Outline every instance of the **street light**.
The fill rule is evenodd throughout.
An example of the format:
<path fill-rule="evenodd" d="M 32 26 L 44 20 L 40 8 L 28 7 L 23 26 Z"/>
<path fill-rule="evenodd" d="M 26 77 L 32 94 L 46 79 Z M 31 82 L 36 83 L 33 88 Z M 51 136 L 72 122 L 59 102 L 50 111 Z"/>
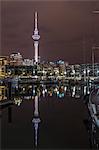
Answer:
<path fill-rule="evenodd" d="M 97 50 L 99 50 L 99 46 L 93 46 L 92 49 L 92 63 L 93 75 L 94 78 L 94 69 L 95 57 L 94 51 Z"/>
<path fill-rule="evenodd" d="M 92 49 L 92 64 L 93 76 L 94 78 L 94 68 L 95 58 L 94 51 L 99 49 L 99 46 L 93 46 Z M 99 10 L 94 10 L 93 9 L 92 14 L 99 14 Z"/>

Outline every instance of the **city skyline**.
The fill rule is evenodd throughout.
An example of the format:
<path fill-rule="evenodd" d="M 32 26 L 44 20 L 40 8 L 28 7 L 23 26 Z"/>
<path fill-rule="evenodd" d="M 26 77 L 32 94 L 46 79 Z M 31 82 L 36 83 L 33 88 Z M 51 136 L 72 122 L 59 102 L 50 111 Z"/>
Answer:
<path fill-rule="evenodd" d="M 9 55 L 10 53 L 17 52 L 19 51 L 23 56 L 25 58 L 30 58 L 30 59 L 34 58 L 34 51 L 33 42 L 31 37 L 34 30 L 34 12 L 37 11 L 39 20 L 38 18 L 39 25 L 38 23 L 39 31 L 41 36 L 39 50 L 41 58 L 41 60 L 50 61 L 59 60 L 61 59 L 72 64 L 75 63 L 91 63 L 91 50 L 92 46 L 96 45 L 97 46 L 99 42 L 99 33 L 98 29 L 99 21 L 99 14 L 95 14 L 94 15 L 93 10 L 99 10 L 99 2 L 97 1 L 83 1 L 79 2 L 75 1 L 74 2 L 64 1 L 60 2 L 60 1 L 53 2 L 41 1 L 43 2 L 29 1 L 13 1 L 15 2 L 7 1 L 2 1 L 1 4 L 1 17 L 2 15 L 1 22 L 2 27 L 1 46 L 1 55 Z M 99 58 L 98 51 L 95 51 L 95 59 L 98 63 Z"/>

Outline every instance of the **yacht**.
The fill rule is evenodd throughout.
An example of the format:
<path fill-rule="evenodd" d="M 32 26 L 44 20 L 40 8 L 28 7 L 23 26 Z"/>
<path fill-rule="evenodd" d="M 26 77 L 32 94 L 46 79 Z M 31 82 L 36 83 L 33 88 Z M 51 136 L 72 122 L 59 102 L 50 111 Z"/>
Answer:
<path fill-rule="evenodd" d="M 99 128 L 99 86 L 97 83 L 97 86 L 96 84 L 94 88 L 89 95 L 88 108 L 89 112 L 93 122 L 96 126 L 97 127 Z"/>

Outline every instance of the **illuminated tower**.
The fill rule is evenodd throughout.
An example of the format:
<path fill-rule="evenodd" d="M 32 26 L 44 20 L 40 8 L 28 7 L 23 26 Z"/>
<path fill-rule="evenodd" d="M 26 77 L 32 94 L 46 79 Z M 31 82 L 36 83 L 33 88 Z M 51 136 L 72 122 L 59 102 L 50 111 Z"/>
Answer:
<path fill-rule="evenodd" d="M 34 60 L 35 58 L 35 64 L 38 64 L 38 59 L 39 55 L 38 57 L 39 53 L 38 51 L 39 41 L 40 37 L 38 29 L 38 17 L 37 19 L 38 15 L 37 17 L 37 12 L 35 12 L 35 21 L 34 34 L 33 33 L 32 37 L 34 41 L 35 55 Z"/>
<path fill-rule="evenodd" d="M 34 112 L 34 116 L 32 121 L 34 128 L 35 132 L 34 130 L 35 141 L 35 145 L 37 148 L 38 142 L 38 130 L 40 121 L 41 121 L 39 117 L 38 104 L 38 99 L 39 101 L 38 96 L 35 96 L 35 105 Z"/>

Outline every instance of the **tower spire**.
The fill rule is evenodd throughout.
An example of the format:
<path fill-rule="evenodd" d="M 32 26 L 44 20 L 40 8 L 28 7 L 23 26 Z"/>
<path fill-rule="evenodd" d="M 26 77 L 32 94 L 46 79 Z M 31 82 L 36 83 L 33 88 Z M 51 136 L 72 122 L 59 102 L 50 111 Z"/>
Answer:
<path fill-rule="evenodd" d="M 35 58 L 35 64 L 38 64 L 39 60 L 39 48 L 38 50 L 39 46 L 39 42 L 40 36 L 38 30 L 38 17 L 37 12 L 35 12 L 34 21 L 35 21 L 34 28 L 34 35 L 33 33 L 32 38 L 34 41 L 35 55 L 34 60 Z"/>
<path fill-rule="evenodd" d="M 35 12 L 35 30 L 37 30 L 37 23 L 38 19 L 37 16 L 37 12 Z"/>

